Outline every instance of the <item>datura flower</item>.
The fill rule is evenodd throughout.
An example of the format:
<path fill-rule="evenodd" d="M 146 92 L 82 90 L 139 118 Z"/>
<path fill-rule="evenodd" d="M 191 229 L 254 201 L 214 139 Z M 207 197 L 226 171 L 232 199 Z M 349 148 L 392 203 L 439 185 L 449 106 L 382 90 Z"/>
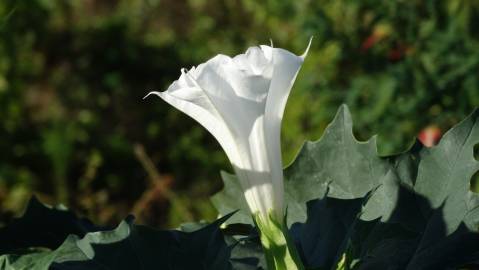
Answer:
<path fill-rule="evenodd" d="M 309 49 L 309 44 L 304 55 L 298 56 L 284 49 L 264 45 L 249 48 L 246 53 L 231 57 L 220 54 L 202 64 L 189 70 L 182 69 L 180 78 L 171 84 L 165 92 L 152 92 L 147 95 L 156 95 L 194 119 L 206 128 L 218 141 L 226 153 L 242 186 L 247 203 L 262 234 L 262 243 L 265 248 L 269 269 L 302 269 L 294 248 L 291 248 L 283 222 L 285 209 L 284 203 L 283 170 L 280 143 L 280 133 L 283 114 L 288 97 L 299 70 Z"/>
<path fill-rule="evenodd" d="M 258 47 L 251 47 L 244 53 L 231 58 L 220 54 L 200 65 L 189 70 L 182 69 L 180 78 L 172 83 L 165 92 L 151 92 L 147 95 L 156 95 L 194 119 L 206 128 L 218 141 L 226 153 L 243 188 L 245 197 L 251 212 L 266 216 L 272 211 L 282 220 L 284 212 L 283 191 L 283 171 L 280 144 L 280 133 L 283 114 L 288 96 L 308 50 L 300 57 L 286 50 L 263 45 Z"/>

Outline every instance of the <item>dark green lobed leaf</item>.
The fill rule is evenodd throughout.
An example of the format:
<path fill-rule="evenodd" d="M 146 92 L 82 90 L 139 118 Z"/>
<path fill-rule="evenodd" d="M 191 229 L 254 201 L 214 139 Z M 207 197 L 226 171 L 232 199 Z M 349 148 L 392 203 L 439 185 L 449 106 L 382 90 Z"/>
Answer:
<path fill-rule="evenodd" d="M 133 224 L 133 218 L 129 217 L 113 230 L 88 230 L 82 226 L 76 227 L 72 225 L 62 244 L 57 247 L 47 240 L 50 231 L 56 243 L 66 230 L 59 227 L 62 223 L 47 223 L 53 221 L 62 220 L 65 225 L 83 223 L 70 212 L 47 207 L 42 205 L 34 199 L 30 204 L 24 216 L 0 231 L 0 239 L 12 239 L 16 237 L 21 237 L 23 232 L 29 236 L 33 233 L 24 230 L 34 229 L 36 218 L 50 219 L 43 222 L 43 232 L 42 237 L 34 237 L 32 242 L 16 242 L 14 248 L 23 248 L 22 252 L 10 249 L 13 245 L 9 242 L 1 242 L 2 248 L 8 247 L 10 251 L 0 256 L 0 269 L 17 270 L 21 269 L 38 270 L 57 269 L 61 270 L 106 269 L 124 270 L 139 269 L 193 269 L 218 270 L 231 269 L 230 257 L 231 249 L 226 243 L 220 229 L 220 225 L 232 214 L 227 215 L 220 219 L 193 232 L 171 231 L 164 231 Z M 38 246 L 50 248 L 52 250 L 33 250 L 29 251 L 25 248 Z M 22 223 L 26 226 L 12 227 Z M 46 225 L 55 225 L 50 228 Z M 38 239 L 46 241 L 41 243 Z"/>
<path fill-rule="evenodd" d="M 319 141 L 306 143 L 293 163 L 285 169 L 285 198 L 288 209 L 288 225 L 299 222 L 291 228 L 305 263 L 310 268 L 330 269 L 345 254 L 349 263 L 363 269 L 437 269 L 441 267 L 453 268 L 468 263 L 476 263 L 479 259 L 479 241 L 475 241 L 478 235 L 479 223 L 479 196 L 469 191 L 470 181 L 473 174 L 479 170 L 479 162 L 473 158 L 473 148 L 479 141 L 479 111 L 476 111 L 444 135 L 439 145 L 431 148 L 424 147 L 418 142 L 404 153 L 387 157 L 378 157 L 374 138 L 366 142 L 359 142 L 353 137 L 351 116 L 346 106 L 342 107 Z M 223 174 L 225 189 L 211 199 L 222 215 L 237 208 L 241 213 L 230 222 L 252 222 L 235 176 Z M 368 192 L 372 193 L 366 203 L 359 208 L 357 200 L 363 198 Z M 350 203 L 352 208 L 345 209 L 342 205 Z M 306 207 L 306 202 L 315 199 L 320 199 L 309 203 Z"/>

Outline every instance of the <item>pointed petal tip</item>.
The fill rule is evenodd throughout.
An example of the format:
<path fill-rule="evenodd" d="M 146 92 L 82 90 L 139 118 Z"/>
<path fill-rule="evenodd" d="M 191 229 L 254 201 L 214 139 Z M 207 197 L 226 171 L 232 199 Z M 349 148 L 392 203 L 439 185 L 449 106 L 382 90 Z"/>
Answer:
<path fill-rule="evenodd" d="M 152 92 L 149 92 L 149 93 L 145 95 L 142 99 L 144 100 L 152 94 Z"/>
<path fill-rule="evenodd" d="M 150 92 L 145 96 L 143 97 L 143 101 L 144 100 L 150 96 L 151 95 L 156 95 L 161 97 L 161 93 L 156 91 L 152 91 Z"/>
<path fill-rule="evenodd" d="M 269 39 L 270 41 L 271 48 L 274 48 L 274 46 L 272 38 Z"/>
<path fill-rule="evenodd" d="M 314 36 L 311 36 L 309 40 L 308 46 L 307 47 L 305 51 L 300 57 L 301 58 L 302 58 L 304 62 L 304 60 L 306 57 L 310 49 L 312 42 Z"/>

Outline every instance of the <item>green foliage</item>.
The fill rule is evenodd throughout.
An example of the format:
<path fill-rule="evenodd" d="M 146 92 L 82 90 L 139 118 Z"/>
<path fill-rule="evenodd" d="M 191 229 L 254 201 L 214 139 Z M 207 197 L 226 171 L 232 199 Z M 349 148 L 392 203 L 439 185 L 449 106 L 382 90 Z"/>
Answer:
<path fill-rule="evenodd" d="M 215 140 L 193 121 L 170 107 L 140 100 L 149 90 L 161 90 L 178 77 L 180 68 L 199 64 L 218 53 L 238 54 L 248 47 L 273 40 L 275 45 L 301 54 L 309 37 L 314 35 L 313 45 L 295 85 L 287 107 L 282 132 L 283 158 L 290 162 L 305 139 L 318 138 L 341 103 L 347 103 L 353 112 L 357 137 L 364 139 L 377 132 L 378 151 L 383 157 L 377 157 L 375 138 L 359 144 L 352 135 L 352 122 L 345 107 L 320 141 L 306 144 L 285 173 L 288 219 L 307 265 L 332 266 L 340 261 L 344 270 L 353 265 L 362 269 L 384 269 L 386 264 L 435 269 L 475 259 L 477 222 L 477 194 L 469 192 L 469 182 L 477 167 L 472 152 L 478 157 L 477 113 L 447 134 L 437 148 L 425 148 L 417 143 L 409 150 L 400 154 L 423 127 L 433 124 L 445 131 L 479 105 L 479 34 L 475 29 L 479 21 L 479 3 L 468 0 L 355 1 L 335 0 L 305 1 L 225 1 L 215 0 L 167 1 L 145 0 L 90 1 L 31 0 L 26 1 L 5 0 L 0 2 L 0 182 L 0 224 L 19 212 L 33 191 L 46 201 L 67 203 L 100 223 L 114 224 L 133 210 L 140 221 L 152 224 L 176 224 L 199 217 L 212 218 L 216 214 L 205 199 L 220 187 L 217 169 L 229 166 L 223 153 Z M 42 218 L 26 219 L 14 228 L 29 232 L 0 242 L 2 250 L 17 240 L 29 245 L 49 234 L 51 243 L 27 256 L 4 256 L 2 266 L 54 261 L 59 243 L 74 243 L 86 234 L 100 229 L 85 221 L 68 223 L 58 211 L 49 216 L 33 201 L 28 208 L 41 212 Z M 234 177 L 223 174 L 226 188 L 212 199 L 221 214 L 240 209 L 228 222 L 252 223 Z M 255 235 L 239 241 L 228 234 L 226 240 L 233 246 L 231 263 L 235 269 L 256 269 L 256 265 L 265 266 Z M 158 232 L 125 221 L 111 233 L 119 238 L 129 236 L 121 233 L 123 229 L 141 228 L 150 236 Z M 144 144 L 147 154 L 142 156 L 135 150 L 138 142 Z M 151 169 L 151 164 L 156 165 L 161 173 Z M 9 237 L 20 233 L 10 230 Z M 34 220 L 38 227 L 29 227 Z"/>
<path fill-rule="evenodd" d="M 203 269 L 222 270 L 231 269 L 230 258 L 230 250 L 219 231 L 219 227 L 228 216 L 222 218 L 193 232 L 171 231 L 161 231 L 149 227 L 133 224 L 133 218 L 128 218 L 114 229 L 100 228 L 94 227 L 87 221 L 79 219 L 73 214 L 66 210 L 52 209 L 41 204 L 34 199 L 30 203 L 25 215 L 6 227 L 0 230 L 1 248 L 1 254 L 10 254 L 0 256 L 0 269 L 12 270 L 23 269 L 39 270 L 56 269 L 167 269 Z M 48 251 L 38 248 L 48 248 Z"/>
<path fill-rule="evenodd" d="M 184 208 L 188 213 L 170 208 L 177 203 L 160 194 L 147 204 L 147 210 L 137 219 L 150 224 L 179 223 L 187 217 L 213 218 L 215 214 L 210 205 L 202 203 L 210 194 L 220 189 L 219 168 L 228 168 L 228 162 L 218 144 L 201 126 L 168 105 L 141 99 L 148 91 L 164 89 L 180 75 L 180 68 L 199 64 L 219 53 L 238 54 L 248 47 L 273 40 L 275 46 L 302 53 L 310 36 L 314 36 L 312 47 L 292 92 L 283 121 L 282 142 L 285 163 L 290 162 L 305 139 L 318 138 L 341 103 L 347 103 L 354 113 L 358 137 L 363 139 L 378 132 L 378 150 L 382 155 L 403 151 L 422 128 L 433 123 L 445 131 L 479 105 L 479 36 L 475 28 L 479 21 L 479 4 L 471 0 L 351 1 L 340 0 L 254 1 L 249 0 L 229 1 L 212 0 L 166 1 L 148 0 L 82 1 L 40 0 L 22 1 L 6 0 L 0 3 L 0 154 L 0 206 L 4 215 L 18 213 L 33 191 L 50 202 L 67 203 L 98 221 L 115 224 L 142 201 L 150 177 L 134 152 L 134 144 L 143 143 L 152 161 L 165 176 L 175 175 L 170 188 L 181 197 L 196 198 Z M 189 173 L 195 171 L 195 180 Z"/>
<path fill-rule="evenodd" d="M 288 209 L 288 224 L 294 223 L 291 228 L 306 267 L 325 269 L 333 269 L 344 259 L 348 269 L 383 269 L 390 267 L 397 269 L 431 269 L 456 268 L 464 264 L 477 262 L 479 246 L 478 194 L 468 191 L 472 175 L 479 170 L 479 161 L 474 159 L 473 146 L 479 143 L 479 109 L 446 133 L 438 145 L 431 148 L 424 147 L 418 142 L 410 150 L 393 156 L 379 157 L 376 151 L 374 138 L 366 142 L 357 142 L 353 136 L 351 116 L 346 106 L 342 106 L 335 119 L 329 126 L 320 140 L 306 143 L 295 160 L 285 171 L 286 204 L 295 206 Z M 242 207 L 240 190 L 233 191 L 238 183 L 235 177 L 228 175 L 225 179 L 225 189 L 212 199 L 221 213 L 229 211 L 231 206 Z M 242 208 L 238 214 L 238 219 L 233 218 L 228 222 L 246 221 L 248 209 Z M 307 212 L 305 221 L 301 213 Z M 304 200 L 310 201 L 305 205 Z"/>
<path fill-rule="evenodd" d="M 374 139 L 361 143 L 354 138 L 351 117 L 347 106 L 342 106 L 320 141 L 306 143 L 295 160 L 286 170 L 286 203 L 294 206 L 288 210 L 289 231 L 304 265 L 309 269 L 347 269 L 356 270 L 405 269 L 409 270 L 430 269 L 476 269 L 479 265 L 479 194 L 469 191 L 471 176 L 479 170 L 479 161 L 474 159 L 474 148 L 479 142 L 479 109 L 449 131 L 436 147 L 426 148 L 418 142 L 406 152 L 384 157 L 377 156 Z M 238 221 L 249 222 L 241 191 L 235 177 L 225 174 L 225 189 L 212 199 L 224 216 L 211 224 L 193 223 L 182 225 L 183 231 L 162 231 L 132 223 L 132 219 L 128 218 L 114 229 L 97 227 L 60 208 L 48 208 L 33 199 L 24 216 L 0 230 L 0 269 L 127 269 L 234 269 L 243 270 L 264 269 L 268 257 L 262 252 L 257 230 L 249 224 L 233 224 Z M 228 211 L 232 208 L 239 208 L 236 219 Z M 221 229 L 220 225 L 230 218 L 229 225 Z M 277 232 L 268 231 L 275 237 Z"/>

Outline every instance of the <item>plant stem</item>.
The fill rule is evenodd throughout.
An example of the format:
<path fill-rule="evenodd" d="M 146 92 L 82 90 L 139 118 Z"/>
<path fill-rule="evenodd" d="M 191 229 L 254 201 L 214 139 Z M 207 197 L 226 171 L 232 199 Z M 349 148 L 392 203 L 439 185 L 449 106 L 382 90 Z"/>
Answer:
<path fill-rule="evenodd" d="M 289 235 L 285 221 L 279 222 L 274 214 L 271 211 L 267 217 L 262 216 L 258 213 L 253 215 L 254 220 L 260 231 L 260 237 L 266 259 L 268 270 L 305 270 L 295 246 L 294 243 Z"/>

